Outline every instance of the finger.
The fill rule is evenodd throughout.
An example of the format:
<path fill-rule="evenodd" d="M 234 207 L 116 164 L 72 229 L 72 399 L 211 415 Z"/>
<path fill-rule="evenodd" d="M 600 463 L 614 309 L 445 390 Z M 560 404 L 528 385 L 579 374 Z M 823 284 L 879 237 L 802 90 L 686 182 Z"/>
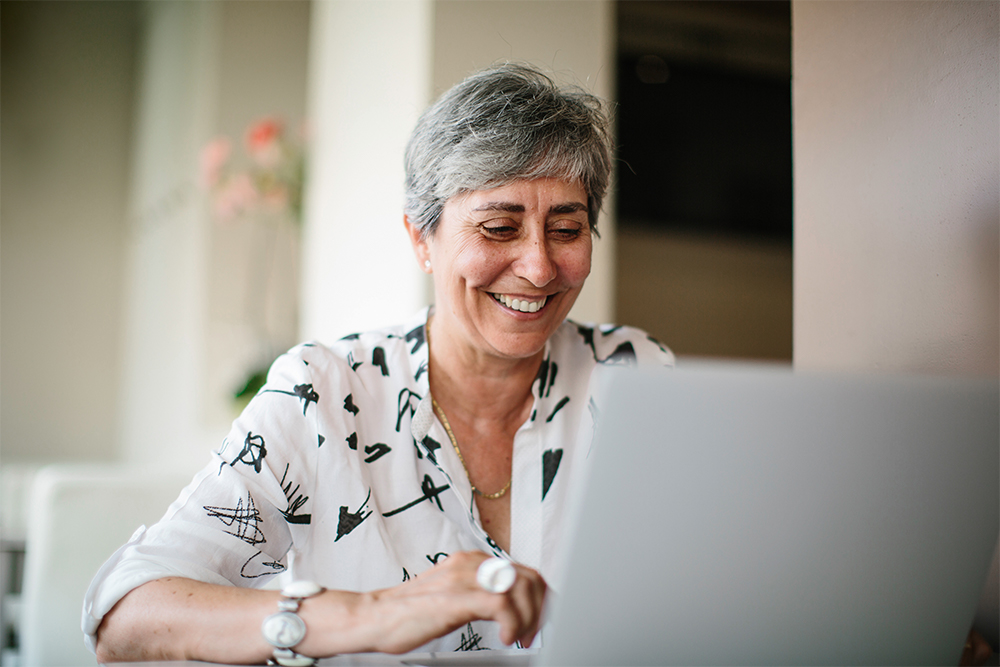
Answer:
<path fill-rule="evenodd" d="M 970 632 L 969 639 L 971 646 L 971 664 L 976 665 L 982 665 L 989 659 L 993 652 L 992 648 L 986 640 L 977 632 L 974 630 Z"/>
<path fill-rule="evenodd" d="M 992 649 L 988 642 L 977 632 L 973 630 L 969 634 L 961 655 L 960 661 L 959 665 L 980 665 L 984 664 L 992 654 Z"/>
<path fill-rule="evenodd" d="M 544 605 L 546 585 L 541 576 L 535 571 L 528 568 L 518 567 L 518 581 L 510 593 L 511 601 L 517 608 L 522 622 L 520 631 L 516 639 L 526 646 L 530 646 L 538 630 Z"/>

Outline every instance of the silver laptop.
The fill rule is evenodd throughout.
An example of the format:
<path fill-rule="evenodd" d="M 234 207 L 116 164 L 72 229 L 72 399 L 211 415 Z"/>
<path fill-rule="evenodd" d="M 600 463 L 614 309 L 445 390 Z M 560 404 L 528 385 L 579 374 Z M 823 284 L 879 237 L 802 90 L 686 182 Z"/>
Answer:
<path fill-rule="evenodd" d="M 712 366 L 661 372 L 615 371 L 606 379 L 597 438 L 589 459 L 588 482 L 580 486 L 561 581 L 551 582 L 558 593 L 539 662 L 544 665 L 652 665 L 957 664 L 985 580 L 1000 523 L 1000 397 L 997 380 L 809 375 L 768 367 Z"/>

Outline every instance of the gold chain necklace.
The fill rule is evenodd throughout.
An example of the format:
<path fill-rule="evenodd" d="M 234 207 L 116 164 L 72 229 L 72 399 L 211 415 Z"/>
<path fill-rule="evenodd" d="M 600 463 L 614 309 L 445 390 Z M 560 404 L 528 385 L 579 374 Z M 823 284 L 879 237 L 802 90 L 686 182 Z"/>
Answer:
<path fill-rule="evenodd" d="M 471 477 L 449 422 L 444 412 L 435 399 L 431 396 L 432 405 L 436 413 L 441 420 L 451 443 L 456 453 L 470 483 L 470 487 L 474 494 L 478 494 L 484 498 L 489 499 L 497 499 L 505 495 L 510 488 L 512 483 L 512 476 L 501 490 L 495 493 L 489 494 L 482 491 L 472 484 Z M 428 368 L 430 363 L 430 344 L 429 321 L 425 327 L 425 337 L 428 347 Z"/>
<path fill-rule="evenodd" d="M 445 414 L 432 395 L 431 400 L 435 411 L 440 418 L 444 426 L 453 447 L 464 469 L 469 480 L 472 491 L 487 499 L 497 499 L 503 496 L 510 489 L 512 482 L 512 476 L 508 481 L 504 487 L 498 492 L 490 494 L 484 492 L 476 487 L 471 481 L 471 477 L 468 470 L 449 422 Z"/>

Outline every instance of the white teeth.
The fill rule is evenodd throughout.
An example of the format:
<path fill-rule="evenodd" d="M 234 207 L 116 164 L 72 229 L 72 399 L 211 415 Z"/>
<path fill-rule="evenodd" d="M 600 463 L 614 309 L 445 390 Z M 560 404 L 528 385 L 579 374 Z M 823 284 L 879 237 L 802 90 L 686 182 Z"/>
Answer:
<path fill-rule="evenodd" d="M 548 297 L 544 297 L 539 301 L 531 301 L 515 299 L 501 294 L 492 294 L 496 300 L 509 308 L 523 312 L 528 312 L 532 313 L 536 312 L 544 306 Z"/>

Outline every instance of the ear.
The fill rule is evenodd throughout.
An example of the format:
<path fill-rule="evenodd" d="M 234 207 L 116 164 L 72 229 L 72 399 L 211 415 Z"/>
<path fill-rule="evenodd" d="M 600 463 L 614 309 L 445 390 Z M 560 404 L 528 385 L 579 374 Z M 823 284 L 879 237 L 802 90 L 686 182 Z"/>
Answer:
<path fill-rule="evenodd" d="M 409 220 L 408 216 L 404 214 L 403 221 L 417 260 L 420 269 L 426 273 L 431 273 L 432 270 L 428 263 L 430 260 L 430 253 L 427 240 L 423 238 L 420 230 Z"/>

